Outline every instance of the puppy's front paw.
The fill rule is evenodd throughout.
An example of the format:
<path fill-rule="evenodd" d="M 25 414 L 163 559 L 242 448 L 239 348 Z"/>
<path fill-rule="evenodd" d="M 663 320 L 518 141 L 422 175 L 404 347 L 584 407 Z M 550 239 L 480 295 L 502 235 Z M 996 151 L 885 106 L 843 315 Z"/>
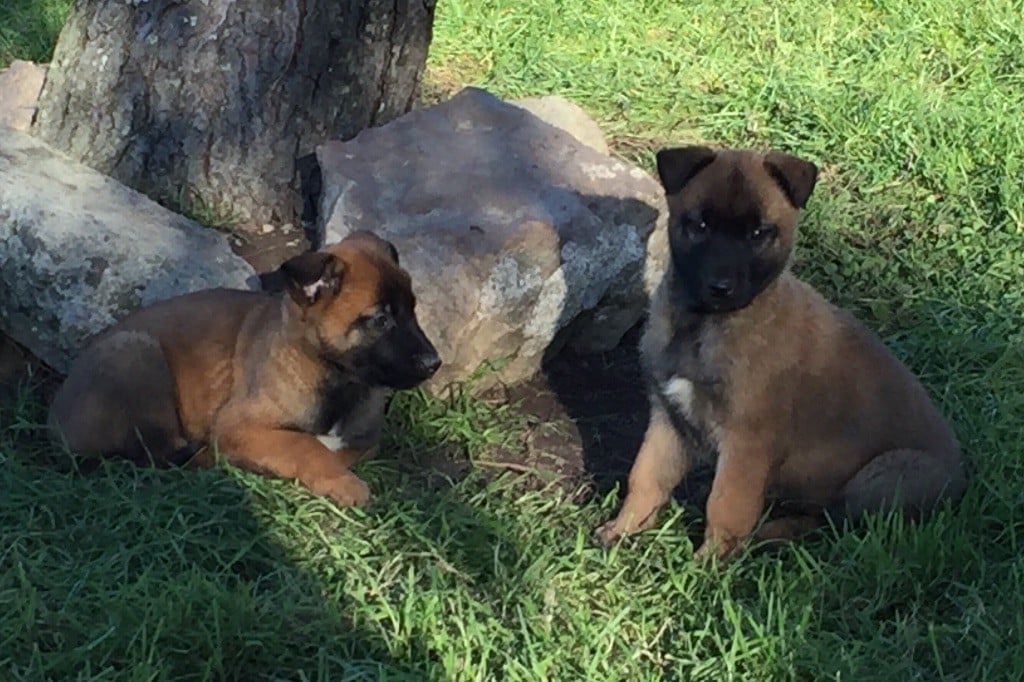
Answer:
<path fill-rule="evenodd" d="M 354 475 L 350 475 L 329 479 L 319 482 L 311 488 L 316 494 L 328 497 L 341 506 L 363 506 L 370 500 L 370 491 L 366 483 Z"/>
<path fill-rule="evenodd" d="M 723 564 L 735 555 L 740 546 L 740 541 L 735 538 L 707 538 L 694 553 L 694 561 L 698 563 L 708 564 L 714 561 Z"/>
<path fill-rule="evenodd" d="M 605 523 L 594 531 L 594 538 L 600 544 L 605 547 L 609 547 L 617 541 L 623 536 L 618 527 L 618 517 Z"/>

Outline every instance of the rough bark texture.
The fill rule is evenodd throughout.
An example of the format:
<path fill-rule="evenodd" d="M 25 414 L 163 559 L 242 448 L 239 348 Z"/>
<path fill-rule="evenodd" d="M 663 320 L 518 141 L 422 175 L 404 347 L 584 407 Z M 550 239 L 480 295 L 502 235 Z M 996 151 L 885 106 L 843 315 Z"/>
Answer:
<path fill-rule="evenodd" d="M 246 220 L 292 220 L 299 209 L 294 183 L 296 158 L 312 153 L 317 145 L 331 138 L 349 139 L 364 128 L 387 122 L 412 108 L 430 42 L 434 0 L 78 0 L 61 34 L 39 106 L 33 131 L 46 141 L 88 165 L 163 202 L 177 203 L 183 196 Z"/>

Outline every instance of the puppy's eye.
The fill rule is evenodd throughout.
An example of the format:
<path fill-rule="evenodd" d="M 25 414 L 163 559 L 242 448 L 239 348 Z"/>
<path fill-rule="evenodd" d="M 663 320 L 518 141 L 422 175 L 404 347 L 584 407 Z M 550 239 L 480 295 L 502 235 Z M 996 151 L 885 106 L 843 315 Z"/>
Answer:
<path fill-rule="evenodd" d="M 777 236 L 778 230 L 776 226 L 769 224 L 763 224 L 751 231 L 749 235 L 750 240 L 758 242 L 765 242 L 775 238 Z"/>
<path fill-rule="evenodd" d="M 706 223 L 703 219 L 697 218 L 688 221 L 687 228 L 691 235 L 699 237 L 707 234 L 708 228 Z"/>
<path fill-rule="evenodd" d="M 393 324 L 393 319 L 390 313 L 386 310 L 382 310 L 371 315 L 366 318 L 366 323 L 368 327 L 376 331 L 387 331 Z"/>

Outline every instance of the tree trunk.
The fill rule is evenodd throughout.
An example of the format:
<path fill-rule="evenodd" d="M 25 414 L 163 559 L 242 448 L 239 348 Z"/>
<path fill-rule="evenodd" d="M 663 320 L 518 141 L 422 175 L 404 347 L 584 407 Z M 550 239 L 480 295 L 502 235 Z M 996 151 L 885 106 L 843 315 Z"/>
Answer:
<path fill-rule="evenodd" d="M 431 37 L 434 0 L 77 0 L 59 39 L 34 124 L 35 134 L 86 164 L 173 207 L 197 207 L 246 221 L 293 221 L 299 210 L 295 161 L 329 138 L 348 139 L 366 127 L 382 124 L 408 111 L 414 102 Z"/>

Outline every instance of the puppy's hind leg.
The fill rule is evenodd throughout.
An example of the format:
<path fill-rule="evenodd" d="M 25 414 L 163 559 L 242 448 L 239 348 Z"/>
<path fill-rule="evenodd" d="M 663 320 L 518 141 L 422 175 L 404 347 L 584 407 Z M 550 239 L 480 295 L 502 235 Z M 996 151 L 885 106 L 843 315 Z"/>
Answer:
<path fill-rule="evenodd" d="M 158 342 L 146 333 L 125 331 L 112 334 L 87 348 L 75 362 L 68 377 L 57 393 L 51 406 L 49 421 L 71 451 L 84 455 L 126 458 L 138 464 L 164 465 L 177 462 L 176 452 L 187 450 L 188 444 L 183 436 L 177 412 L 175 387 L 171 370 Z"/>
<path fill-rule="evenodd" d="M 959 455 L 945 457 L 921 450 L 900 449 L 885 452 L 868 462 L 844 487 L 841 514 L 855 522 L 868 513 L 898 510 L 910 518 L 917 518 L 946 500 L 954 502 L 961 498 L 967 485 L 966 473 Z"/>
<path fill-rule="evenodd" d="M 777 518 L 766 521 L 753 533 L 753 539 L 762 550 L 772 550 L 782 548 L 790 542 L 810 533 L 822 526 L 824 520 L 821 516 L 807 515 L 792 515 Z"/>

